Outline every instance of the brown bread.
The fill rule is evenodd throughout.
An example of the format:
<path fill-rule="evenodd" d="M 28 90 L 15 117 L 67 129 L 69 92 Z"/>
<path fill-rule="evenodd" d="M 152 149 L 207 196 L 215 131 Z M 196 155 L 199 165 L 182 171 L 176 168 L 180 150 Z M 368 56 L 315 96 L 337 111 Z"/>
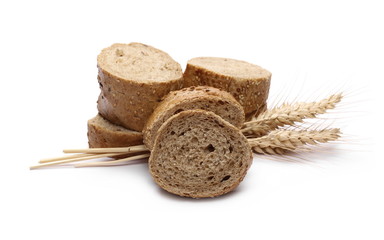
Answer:
<path fill-rule="evenodd" d="M 233 190 L 238 186 L 245 176 L 252 161 L 252 154 L 250 146 L 245 138 L 238 129 L 212 112 L 201 110 L 187 110 L 172 116 L 163 124 L 159 130 L 149 161 L 149 169 L 152 176 L 156 183 L 168 192 L 182 196 L 195 198 L 214 197 L 227 193 Z"/>
<path fill-rule="evenodd" d="M 227 91 L 233 95 L 244 108 L 246 120 L 250 120 L 252 117 L 257 115 L 266 109 L 266 101 L 268 97 L 271 77 L 271 73 L 268 71 L 256 65 L 243 61 L 227 58 L 205 57 L 199 57 L 189 60 L 184 75 L 184 87 L 191 86 L 206 85 L 218 88 Z"/>
<path fill-rule="evenodd" d="M 88 142 L 90 148 L 97 148 L 120 147 L 124 147 L 138 145 L 142 144 L 143 140 L 142 133 L 124 128 L 120 126 L 111 123 L 99 115 L 98 115 L 88 121 Z"/>
<path fill-rule="evenodd" d="M 98 102 L 98 108 L 100 115 L 114 123 L 136 131 L 142 131 L 144 124 L 162 98 L 171 91 L 182 88 L 182 71 L 180 65 L 176 62 L 166 53 L 150 46 L 139 43 L 131 43 L 129 44 L 115 44 L 102 50 L 97 59 L 98 73 L 98 79 L 103 100 Z"/>

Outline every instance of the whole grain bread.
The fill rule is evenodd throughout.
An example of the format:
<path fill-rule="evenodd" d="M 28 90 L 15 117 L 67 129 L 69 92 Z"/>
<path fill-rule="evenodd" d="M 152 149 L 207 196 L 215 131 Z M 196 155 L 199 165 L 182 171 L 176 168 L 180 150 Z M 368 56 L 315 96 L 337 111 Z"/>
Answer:
<path fill-rule="evenodd" d="M 132 130 L 141 131 L 146 121 L 162 98 L 171 91 L 182 88 L 182 82 L 183 76 L 180 65 L 171 58 L 167 53 L 147 45 L 139 43 L 132 43 L 128 44 L 115 44 L 102 50 L 97 59 L 98 73 L 98 79 L 101 90 L 101 94 L 104 99 L 98 103 L 98 109 L 100 114 L 105 118 L 116 124 L 120 125 Z"/>
<path fill-rule="evenodd" d="M 169 93 L 156 108 L 147 122 L 143 130 L 144 142 L 149 149 L 152 149 L 158 130 L 165 121 L 173 115 L 185 110 L 196 109 L 200 109 L 214 112 L 233 125 L 238 128 L 241 128 L 244 122 L 244 112 L 242 107 L 230 93 L 215 88 L 206 86 L 199 86 L 197 87 L 192 87 L 186 88 Z"/>
<path fill-rule="evenodd" d="M 101 116 L 98 115 L 88 121 L 88 142 L 90 148 L 97 148 L 120 147 L 124 147 L 136 145 L 139 145 L 143 143 L 143 137 L 141 132 L 133 131 L 117 125 L 112 124 Z"/>
<path fill-rule="evenodd" d="M 212 112 L 201 110 L 187 110 L 172 116 L 160 127 L 149 161 L 149 169 L 152 176 L 156 183 L 162 188 L 171 193 L 186 197 L 201 198 L 218 196 L 230 192 L 238 186 L 245 176 L 247 171 L 251 164 L 252 160 L 252 152 L 247 140 L 238 129 Z"/>
<path fill-rule="evenodd" d="M 186 69 L 184 73 L 184 87 L 191 86 L 206 85 L 211 86 L 230 92 L 239 102 L 244 108 L 246 120 L 250 120 L 252 117 L 257 115 L 266 109 L 266 101 L 268 97 L 271 77 L 271 73 L 268 71 L 256 65 L 243 61 L 228 58 L 206 57 L 198 57 L 188 61 Z"/>

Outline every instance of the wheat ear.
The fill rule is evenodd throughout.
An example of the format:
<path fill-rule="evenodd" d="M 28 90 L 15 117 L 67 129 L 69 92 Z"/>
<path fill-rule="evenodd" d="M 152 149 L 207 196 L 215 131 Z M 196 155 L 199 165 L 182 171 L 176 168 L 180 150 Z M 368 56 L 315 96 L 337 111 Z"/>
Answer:
<path fill-rule="evenodd" d="M 289 151 L 296 151 L 300 149 L 305 145 L 314 145 L 320 143 L 324 143 L 337 140 L 341 135 L 340 129 L 336 128 L 330 128 L 332 129 L 314 130 L 303 130 L 299 131 L 289 130 L 276 130 L 271 132 L 267 135 L 262 137 L 256 138 L 252 138 L 248 140 L 250 145 L 252 149 L 255 153 L 264 154 L 276 154 L 280 155 L 284 154 Z"/>
<path fill-rule="evenodd" d="M 293 125 L 297 122 L 303 122 L 303 119 L 308 118 L 315 118 L 319 114 L 324 114 L 327 110 L 335 108 L 336 104 L 340 102 L 343 96 L 340 92 L 339 94 L 335 94 L 318 102 L 286 104 L 281 105 L 283 106 L 273 108 L 262 113 L 254 120 L 249 122 L 246 122 L 241 130 L 244 135 L 251 137 L 259 137 L 263 136 L 267 134 L 271 131 L 285 125 Z"/>

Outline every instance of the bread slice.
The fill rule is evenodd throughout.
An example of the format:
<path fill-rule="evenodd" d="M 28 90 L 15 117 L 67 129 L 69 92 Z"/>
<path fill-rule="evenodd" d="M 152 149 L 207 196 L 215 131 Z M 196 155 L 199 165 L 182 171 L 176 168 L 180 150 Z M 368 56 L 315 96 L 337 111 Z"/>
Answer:
<path fill-rule="evenodd" d="M 162 101 L 154 111 L 148 120 L 143 130 L 144 142 L 149 149 L 152 149 L 158 130 L 165 121 L 173 115 L 185 110 L 196 109 L 200 109 L 214 112 L 230 123 L 238 128 L 241 128 L 244 122 L 244 112 L 242 106 L 236 101 L 232 95 L 227 92 L 212 87 L 204 86 L 199 86 L 197 87 L 192 87 L 186 88 L 169 93 Z"/>
<path fill-rule="evenodd" d="M 98 79 L 102 96 L 106 99 L 107 105 L 102 106 L 98 103 L 98 109 L 101 115 L 115 124 L 120 125 L 132 130 L 141 131 L 145 123 L 163 96 L 174 90 L 180 89 L 182 85 L 183 74 L 180 65 L 176 62 L 166 53 L 150 46 L 139 43 L 132 43 L 128 44 L 115 44 L 102 50 L 97 59 L 98 73 Z"/>
<path fill-rule="evenodd" d="M 143 143 L 142 133 L 124 128 L 120 126 L 111 123 L 99 115 L 98 115 L 88 121 L 88 142 L 90 148 L 96 148 L 119 147 L 124 147 L 128 146 L 139 145 Z"/>
<path fill-rule="evenodd" d="M 163 124 L 159 130 L 149 161 L 149 169 L 152 176 L 156 183 L 162 188 L 171 193 L 186 197 L 201 198 L 218 196 L 230 192 L 238 186 L 245 176 L 252 161 L 252 152 L 247 140 L 238 129 L 212 112 L 201 110 L 187 110 L 172 116 Z"/>
<path fill-rule="evenodd" d="M 230 92 L 239 102 L 244 108 L 246 120 L 250 120 L 254 116 L 265 110 L 266 106 L 266 101 L 268 97 L 271 77 L 271 73 L 268 71 L 256 65 L 243 61 L 227 58 L 205 57 L 198 57 L 188 61 L 186 69 L 184 73 L 184 87 L 191 86 L 206 85 L 211 86 Z"/>

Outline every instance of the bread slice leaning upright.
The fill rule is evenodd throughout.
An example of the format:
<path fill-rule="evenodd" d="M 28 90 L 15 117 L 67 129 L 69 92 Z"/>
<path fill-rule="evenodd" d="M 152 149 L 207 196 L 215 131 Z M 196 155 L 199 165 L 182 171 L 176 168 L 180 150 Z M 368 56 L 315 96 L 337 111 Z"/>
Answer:
<path fill-rule="evenodd" d="M 257 115 L 266 109 L 266 101 L 268 97 L 271 77 L 271 73 L 268 71 L 256 65 L 243 61 L 228 58 L 208 57 L 197 57 L 189 60 L 184 75 L 184 87 L 191 86 L 205 85 L 215 87 L 227 91 L 233 95 L 244 108 L 246 120 L 250 120 L 252 117 Z"/>
<path fill-rule="evenodd" d="M 252 154 L 251 149 L 246 139 L 239 129 L 235 127 L 212 112 L 201 110 L 187 110 L 172 116 L 160 127 L 149 161 L 149 169 L 152 176 L 156 183 L 162 188 L 171 193 L 186 197 L 201 198 L 218 196 L 229 192 L 233 190 L 238 186 L 245 176 L 252 161 Z"/>
<path fill-rule="evenodd" d="M 241 128 L 244 122 L 244 112 L 242 107 L 230 93 L 212 87 L 204 86 L 199 86 L 197 87 L 193 87 L 185 88 L 169 93 L 156 108 L 148 120 L 143 130 L 144 144 L 151 150 L 153 146 L 158 130 L 165 121 L 173 115 L 185 110 L 200 109 L 214 112 L 233 125 L 238 128 Z"/>
<path fill-rule="evenodd" d="M 141 145 L 143 142 L 143 137 L 141 132 L 133 131 L 111 123 L 99 115 L 98 115 L 88 121 L 88 142 L 90 148 L 99 148 L 120 147 L 124 147 L 137 145 Z"/>
<path fill-rule="evenodd" d="M 141 131 L 145 123 L 162 97 L 169 93 L 170 91 L 182 88 L 182 71 L 180 65 L 176 62 L 166 53 L 153 47 L 139 43 L 131 43 L 129 44 L 114 44 L 107 48 L 103 49 L 97 58 L 98 74 L 99 83 L 103 99 L 102 104 L 98 104 L 99 113 L 105 118 L 116 124 L 120 125 L 132 130 Z"/>

